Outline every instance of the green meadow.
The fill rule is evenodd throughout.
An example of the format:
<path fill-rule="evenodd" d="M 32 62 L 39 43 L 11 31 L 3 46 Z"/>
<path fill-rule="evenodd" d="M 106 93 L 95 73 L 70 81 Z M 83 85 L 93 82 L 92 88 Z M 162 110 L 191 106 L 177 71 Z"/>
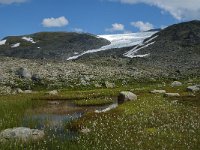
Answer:
<path fill-rule="evenodd" d="M 96 113 L 93 111 L 86 112 L 80 117 L 72 120 L 64 124 L 64 130 L 66 133 L 73 133 L 73 137 L 66 139 L 49 134 L 45 132 L 45 136 L 43 140 L 26 142 L 14 141 L 0 142 L 0 150 L 16 150 L 27 149 L 36 150 L 40 149 L 47 150 L 51 149 L 90 150 L 112 150 L 121 149 L 126 150 L 141 149 L 145 150 L 148 149 L 152 150 L 159 149 L 170 149 L 196 150 L 200 149 L 200 93 L 192 93 L 185 91 L 188 84 L 185 80 L 182 87 L 171 87 L 170 83 L 135 83 L 122 87 L 117 87 L 113 89 L 107 89 L 103 88 L 95 89 L 81 89 L 71 90 L 65 89 L 60 91 L 58 96 L 47 96 L 44 91 L 33 94 L 24 94 L 4 96 L 0 96 L 0 131 L 9 128 L 23 126 L 24 116 L 40 112 L 28 111 L 29 109 L 36 110 L 45 107 L 47 101 L 52 101 L 59 100 L 72 102 L 74 106 L 86 109 L 88 107 L 102 106 L 111 104 L 115 102 L 120 91 L 130 91 L 136 94 L 139 98 L 135 101 L 131 101 L 123 103 L 116 108 L 104 113 Z M 173 98 L 166 98 L 161 94 L 151 94 L 150 91 L 154 89 L 162 89 L 168 92 L 177 92 L 182 96 Z M 28 122 L 28 127 L 33 128 L 37 126 L 37 121 Z M 89 132 L 85 133 L 81 132 L 82 129 L 89 129 Z"/>

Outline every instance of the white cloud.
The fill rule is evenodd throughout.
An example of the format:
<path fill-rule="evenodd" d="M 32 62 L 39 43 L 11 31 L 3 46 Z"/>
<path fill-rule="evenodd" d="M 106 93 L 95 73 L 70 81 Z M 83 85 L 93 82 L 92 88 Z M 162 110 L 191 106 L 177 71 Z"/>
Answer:
<path fill-rule="evenodd" d="M 112 28 L 108 28 L 107 27 L 106 32 L 110 32 L 123 31 L 125 30 L 124 25 L 119 23 L 114 23 L 113 25 L 112 23 Z"/>
<path fill-rule="evenodd" d="M 76 32 L 84 32 L 84 30 L 80 28 L 74 28 L 73 30 Z"/>
<path fill-rule="evenodd" d="M 56 18 L 47 18 L 43 19 L 42 25 L 45 27 L 62 27 L 68 25 L 69 23 L 68 19 L 66 19 L 63 15 L 62 17 Z"/>
<path fill-rule="evenodd" d="M 132 4 L 143 3 L 154 6 L 158 7 L 165 11 L 170 13 L 172 16 L 178 20 L 183 20 L 196 19 L 200 19 L 200 1 L 198 0 L 108 0 L 111 1 L 118 1 L 124 3 Z"/>
<path fill-rule="evenodd" d="M 0 4 L 7 4 L 18 3 L 22 3 L 28 1 L 26 0 L 0 0 Z"/>
<path fill-rule="evenodd" d="M 131 22 L 131 25 L 137 28 L 141 31 L 146 31 L 154 28 L 154 27 L 151 23 L 147 22 L 138 21 L 136 22 Z"/>

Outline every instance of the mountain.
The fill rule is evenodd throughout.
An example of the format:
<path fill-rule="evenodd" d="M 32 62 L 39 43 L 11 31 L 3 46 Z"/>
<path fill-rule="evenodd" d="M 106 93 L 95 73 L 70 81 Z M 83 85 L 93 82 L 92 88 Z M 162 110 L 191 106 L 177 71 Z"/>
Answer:
<path fill-rule="evenodd" d="M 45 32 L 22 36 L 7 37 L 0 41 L 0 84 L 16 87 L 20 85 L 27 86 L 24 88 L 31 86 L 36 86 L 37 81 L 38 83 L 43 85 L 56 87 L 65 86 L 74 87 L 81 85 L 93 85 L 107 81 L 115 82 L 123 84 L 137 80 L 138 81 L 161 79 L 172 79 L 200 77 L 200 21 L 191 21 L 170 26 L 160 31 L 153 31 L 136 33 L 107 35 L 98 35 L 98 36 L 87 34 L 55 32 L 51 33 L 47 33 Z M 28 77 L 33 80 L 32 84 L 25 80 L 22 75 L 18 75 L 21 70 L 23 74 L 28 72 Z M 39 59 L 37 58 L 46 58 L 44 59 Z"/>
<path fill-rule="evenodd" d="M 112 58 L 116 65 L 117 65 L 116 59 L 120 60 L 119 64 L 123 61 L 126 65 L 125 68 L 129 68 L 134 67 L 142 69 L 157 76 L 178 77 L 176 76 L 192 75 L 190 76 L 200 75 L 200 21 L 196 21 L 185 22 L 177 24 L 170 26 L 159 32 L 155 32 L 149 37 L 144 40 L 140 40 L 140 41 L 137 45 L 124 48 L 117 48 L 101 52 L 86 55 L 79 59 L 79 61 L 84 62 L 92 61 L 96 63 L 96 58 L 101 59 L 100 61 L 104 60 L 109 59 L 110 65 L 112 65 Z"/>
<path fill-rule="evenodd" d="M 72 33 L 60 32 L 39 32 L 41 33 L 30 34 L 32 35 L 15 36 L 11 36 L 7 37 L 0 41 L 0 55 L 2 56 L 15 57 L 23 58 L 38 59 L 63 59 L 63 60 L 75 54 L 77 54 L 81 53 L 86 50 L 91 49 L 96 49 L 102 47 L 102 46 L 110 44 L 110 42 L 109 41 L 91 34 L 81 33 L 76 33 L 70 32 Z"/>
<path fill-rule="evenodd" d="M 176 72 L 179 74 L 200 74 L 200 21 L 189 21 L 191 22 L 186 22 L 170 26 L 163 30 L 157 33 L 151 37 L 146 39 L 143 44 L 139 45 L 137 49 L 133 50 L 137 55 L 145 56 L 146 54 L 145 62 L 145 66 L 149 67 L 158 68 L 164 70 L 164 69 L 168 72 Z M 144 63 L 140 61 L 139 64 L 144 64 Z"/>

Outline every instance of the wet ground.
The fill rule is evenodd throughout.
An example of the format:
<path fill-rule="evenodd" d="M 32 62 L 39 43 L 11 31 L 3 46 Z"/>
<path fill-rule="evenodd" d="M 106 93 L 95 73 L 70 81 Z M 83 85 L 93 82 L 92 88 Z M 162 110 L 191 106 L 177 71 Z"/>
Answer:
<path fill-rule="evenodd" d="M 71 121 L 80 118 L 83 114 L 87 112 L 91 112 L 100 111 L 109 107 L 109 105 L 97 107 L 91 106 L 93 107 L 79 107 L 73 104 L 73 101 L 38 101 L 36 102 L 41 103 L 41 107 L 34 107 L 34 106 L 30 109 L 27 110 L 23 120 L 22 126 L 27 127 L 44 130 L 45 131 L 45 135 L 52 137 L 52 136 L 61 140 L 70 139 L 72 139 L 78 135 L 79 134 L 68 130 L 65 126 Z"/>

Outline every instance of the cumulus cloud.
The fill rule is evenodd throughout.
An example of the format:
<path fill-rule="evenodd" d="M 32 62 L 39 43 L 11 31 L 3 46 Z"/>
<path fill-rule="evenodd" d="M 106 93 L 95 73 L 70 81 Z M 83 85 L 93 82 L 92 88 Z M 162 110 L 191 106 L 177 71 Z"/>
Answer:
<path fill-rule="evenodd" d="M 138 22 L 131 22 L 131 25 L 137 28 L 141 31 L 145 31 L 150 30 L 154 28 L 153 24 L 152 24 L 148 22 L 136 21 Z"/>
<path fill-rule="evenodd" d="M 124 25 L 119 23 L 115 23 L 111 25 L 113 26 L 111 28 L 107 28 L 106 31 L 107 32 L 113 32 L 120 31 L 124 31 L 125 29 Z"/>
<path fill-rule="evenodd" d="M 112 1 L 118 1 L 122 3 L 135 4 L 140 3 L 144 3 L 153 6 L 155 6 L 165 11 L 170 13 L 172 16 L 178 20 L 183 20 L 196 19 L 200 19 L 200 1 L 198 0 L 109 0 Z"/>
<path fill-rule="evenodd" d="M 43 19 L 42 24 L 44 27 L 60 27 L 67 26 L 69 23 L 68 19 L 66 19 L 63 15 L 62 17 L 56 18 L 47 18 Z"/>
<path fill-rule="evenodd" d="M 0 4 L 7 4 L 18 3 L 22 3 L 28 1 L 26 0 L 0 0 Z"/>

